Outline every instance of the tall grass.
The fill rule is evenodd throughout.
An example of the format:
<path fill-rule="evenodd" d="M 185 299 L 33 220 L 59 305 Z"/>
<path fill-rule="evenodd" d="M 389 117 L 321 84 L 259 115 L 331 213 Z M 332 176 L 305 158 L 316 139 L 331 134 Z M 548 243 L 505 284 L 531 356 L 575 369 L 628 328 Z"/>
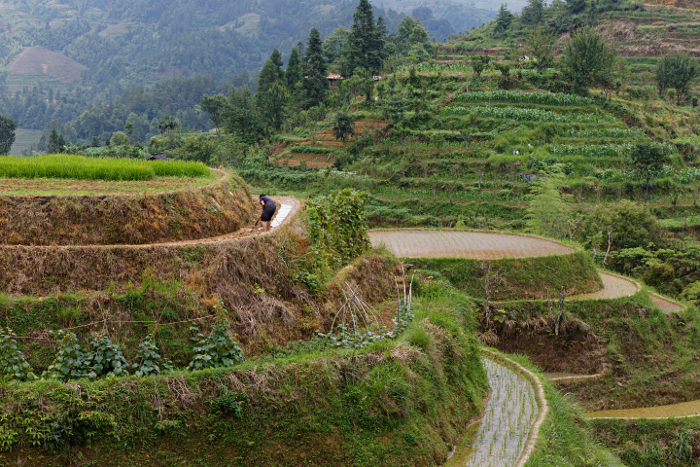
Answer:
<path fill-rule="evenodd" d="M 48 178 L 59 179 L 86 180 L 119 181 L 135 181 L 152 179 L 157 176 L 164 177 L 201 177 L 210 175 L 209 169 L 201 163 L 196 162 L 174 161 L 170 162 L 160 161 L 149 161 L 118 158 L 95 158 L 67 155 L 30 156 L 26 158 L 7 156 L 0 157 L 0 177 L 7 178 L 32 179 Z"/>

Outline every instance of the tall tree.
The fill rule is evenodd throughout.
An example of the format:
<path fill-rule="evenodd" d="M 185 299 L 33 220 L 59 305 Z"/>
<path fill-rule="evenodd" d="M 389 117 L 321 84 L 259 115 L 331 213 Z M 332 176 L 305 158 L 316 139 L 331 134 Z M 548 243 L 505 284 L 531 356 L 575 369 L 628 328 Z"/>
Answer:
<path fill-rule="evenodd" d="M 48 153 L 55 154 L 62 152 L 62 148 L 60 144 L 59 138 L 59 134 L 55 128 L 53 128 L 50 134 L 49 139 L 47 145 L 47 149 Z"/>
<path fill-rule="evenodd" d="M 615 67 L 618 57 L 614 49 L 604 41 L 601 35 L 588 27 L 583 27 L 572 35 L 566 46 L 563 62 L 573 82 L 580 86 L 588 86 L 596 82 L 606 85 L 610 83 L 615 75 Z"/>
<path fill-rule="evenodd" d="M 373 8 L 368 0 L 360 0 L 353 18 L 353 24 L 351 29 L 350 42 L 350 67 L 352 71 L 357 67 L 363 67 L 375 74 L 381 69 L 383 61 L 383 53 L 384 41 L 380 38 L 380 34 L 374 20 Z"/>
<path fill-rule="evenodd" d="M 528 5 L 523 8 L 521 16 L 522 21 L 527 25 L 535 25 L 540 23 L 542 19 L 544 11 L 544 0 L 528 0 Z"/>
<path fill-rule="evenodd" d="M 538 26 L 532 33 L 527 36 L 527 51 L 537 60 L 537 68 L 541 70 L 551 67 L 554 61 L 554 54 L 553 56 L 555 37 L 552 35 L 543 33 L 542 28 Z"/>
<path fill-rule="evenodd" d="M 261 70 L 258 80 L 258 87 L 257 92 L 263 94 L 267 91 L 272 84 L 276 82 L 284 82 L 283 62 L 281 58 L 281 54 L 276 47 L 272 53 L 270 58 L 266 61 Z"/>
<path fill-rule="evenodd" d="M 637 143 L 632 149 L 626 161 L 628 165 L 637 170 L 642 174 L 646 182 L 644 198 L 646 202 L 651 181 L 660 171 L 668 160 L 668 152 L 664 147 L 657 143 L 650 143 Z"/>
<path fill-rule="evenodd" d="M 15 131 L 17 127 L 17 122 L 13 119 L 4 115 L 0 114 L 0 155 L 7 155 L 10 151 L 13 144 L 15 140 Z"/>
<path fill-rule="evenodd" d="M 684 53 L 670 53 L 665 55 L 662 59 L 658 61 L 655 72 L 657 84 L 660 94 L 664 94 L 668 88 L 675 88 L 676 92 L 677 103 L 679 104 L 684 100 L 687 95 L 690 85 L 700 77 L 700 65 L 697 60 Z"/>
<path fill-rule="evenodd" d="M 566 235 L 573 236 L 572 214 L 569 206 L 570 198 L 561 195 L 559 188 L 563 183 L 563 173 L 552 173 L 545 176 L 540 176 L 531 188 L 531 201 L 526 214 L 528 229 L 534 233 L 560 239 Z"/>
<path fill-rule="evenodd" d="M 260 97 L 260 101 L 262 113 L 265 123 L 274 129 L 279 130 L 285 119 L 285 109 L 288 98 L 288 94 L 286 89 L 281 82 L 274 82 Z"/>
<path fill-rule="evenodd" d="M 301 59 L 297 48 L 293 48 L 290 57 L 288 61 L 287 66 L 285 73 L 288 89 L 293 90 L 298 82 L 302 79 L 301 66 Z"/>
<path fill-rule="evenodd" d="M 221 124 L 223 118 L 222 113 L 227 103 L 226 97 L 222 95 L 209 96 L 205 94 L 200 102 L 199 109 L 207 114 L 209 118 L 215 126 L 217 135 L 218 135 Z"/>
<path fill-rule="evenodd" d="M 505 4 L 501 4 L 498 14 L 495 21 L 496 23 L 495 30 L 496 34 L 501 34 L 507 31 L 511 24 L 515 16 L 508 10 L 507 3 L 503 3 Z"/>
<path fill-rule="evenodd" d="M 304 76 L 303 83 L 303 87 L 306 99 L 305 106 L 307 108 L 313 107 L 319 105 L 325 98 L 329 86 L 326 74 L 326 64 L 323 56 L 322 43 L 318 29 L 314 28 L 310 31 L 304 58 L 303 71 Z"/>
<path fill-rule="evenodd" d="M 584 11 L 586 7 L 586 1 L 584 0 L 566 0 L 566 6 L 570 13 L 576 14 L 580 13 Z"/>
<path fill-rule="evenodd" d="M 247 86 L 241 89 L 233 88 L 228 103 L 223 112 L 223 126 L 229 133 L 235 135 L 242 142 L 253 144 L 257 141 L 262 129 L 258 110 L 250 90 Z"/>
<path fill-rule="evenodd" d="M 343 147 L 345 148 L 347 138 L 355 134 L 355 130 L 354 121 L 351 115 L 347 113 L 343 112 L 338 112 L 335 116 L 332 131 L 335 138 L 343 140 Z"/>

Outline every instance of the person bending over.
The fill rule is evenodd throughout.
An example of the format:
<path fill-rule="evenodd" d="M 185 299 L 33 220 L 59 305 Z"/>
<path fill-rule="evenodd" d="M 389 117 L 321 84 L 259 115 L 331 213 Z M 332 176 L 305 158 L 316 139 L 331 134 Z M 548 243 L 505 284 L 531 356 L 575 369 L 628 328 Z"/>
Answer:
<path fill-rule="evenodd" d="M 276 210 L 276 206 L 272 199 L 264 194 L 259 195 L 259 201 L 262 209 L 262 213 L 260 219 L 264 232 L 269 231 L 270 227 L 271 220 Z"/>

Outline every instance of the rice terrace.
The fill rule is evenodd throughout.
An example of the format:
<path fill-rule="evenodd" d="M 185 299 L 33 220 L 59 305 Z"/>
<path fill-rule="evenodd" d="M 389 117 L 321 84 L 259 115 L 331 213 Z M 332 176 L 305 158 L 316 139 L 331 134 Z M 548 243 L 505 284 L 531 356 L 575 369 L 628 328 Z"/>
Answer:
<path fill-rule="evenodd" d="M 493 8 L 450 0 L 418 4 L 323 1 L 208 4 L 199 0 L 117 2 L 112 5 L 7 0 L 0 7 L 0 315 L 0 466 L 253 466 L 688 467 L 700 465 L 700 71 L 697 6 L 693 1 L 535 0 Z"/>

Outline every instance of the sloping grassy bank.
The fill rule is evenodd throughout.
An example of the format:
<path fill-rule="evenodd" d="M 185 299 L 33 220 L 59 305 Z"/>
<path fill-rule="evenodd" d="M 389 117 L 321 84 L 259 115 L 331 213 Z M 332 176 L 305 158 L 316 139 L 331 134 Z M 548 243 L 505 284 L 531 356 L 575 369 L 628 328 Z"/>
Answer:
<path fill-rule="evenodd" d="M 638 467 L 696 467 L 700 461 L 700 418 L 695 418 L 660 420 L 637 420 L 633 421 L 617 420 L 594 420 L 590 422 L 600 441 L 619 457 L 627 465 Z"/>
<path fill-rule="evenodd" d="M 208 286 L 220 289 L 213 296 L 208 291 L 204 293 L 197 282 L 164 281 L 154 274 L 145 275 L 141 284 L 118 294 L 109 289 L 88 294 L 54 294 L 44 297 L 13 297 L 0 295 L 0 314 L 3 318 L 3 326 L 9 326 L 19 337 L 19 346 L 31 366 L 39 373 L 47 368 L 55 357 L 57 345 L 48 332 L 72 328 L 81 346 L 88 348 L 91 339 L 100 337 L 107 332 L 112 341 L 118 344 L 129 361 L 137 354 L 140 343 L 148 336 L 154 334 L 161 356 L 172 361 L 177 368 L 186 367 L 192 357 L 191 326 L 196 325 L 207 333 L 215 316 L 212 307 L 220 297 L 227 317 L 246 355 L 259 355 L 272 346 L 283 346 L 291 341 L 310 338 L 318 331 L 328 332 L 334 312 L 344 304 L 340 284 L 347 284 L 357 289 L 364 302 L 374 305 L 396 298 L 395 276 L 400 273 L 397 260 L 384 252 L 372 251 L 356 259 L 330 279 L 330 283 L 311 288 L 299 280 L 300 274 L 313 285 L 296 260 L 303 251 L 300 238 L 290 235 L 281 240 L 268 236 L 269 246 L 275 253 L 283 243 L 287 246 L 289 257 L 283 259 L 297 267 L 285 267 L 283 261 L 268 250 L 262 250 L 269 260 L 263 264 L 250 260 L 246 262 L 251 271 L 244 277 L 226 274 L 212 280 Z M 273 278 L 277 287 L 270 287 L 262 281 Z M 389 325 L 393 310 L 392 306 L 384 316 Z M 311 280 L 322 281 L 317 275 Z"/>
<path fill-rule="evenodd" d="M 594 431 L 577 406 L 544 377 L 526 358 L 509 355 L 507 356 L 516 361 L 537 375 L 542 382 L 549 409 L 547 417 L 542 425 L 535 449 L 524 467 L 592 466 L 624 467 L 596 438 Z"/>
<path fill-rule="evenodd" d="M 486 324 L 481 319 L 480 332 L 491 341 L 495 334 L 497 341 L 493 345 L 499 349 L 526 355 L 545 371 L 571 373 L 595 373 L 601 371 L 603 364 L 607 367 L 606 375 L 600 379 L 567 384 L 566 391 L 576 397 L 586 411 L 591 411 L 665 405 L 696 400 L 700 391 L 700 375 L 697 364 L 697 347 L 700 342 L 699 313 L 693 308 L 677 313 L 663 312 L 653 306 L 646 292 L 642 291 L 632 296 L 611 300 L 586 300 L 566 302 L 559 336 L 554 336 L 554 322 L 558 309 L 556 302 L 551 315 L 546 301 L 500 303 L 494 313 L 499 319 Z"/>
<path fill-rule="evenodd" d="M 31 463 L 50 466 L 76 462 L 105 466 L 156 466 L 180 464 L 203 466 L 311 466 L 344 465 L 369 466 L 426 466 L 441 463 L 462 434 L 467 422 L 481 410 L 481 401 L 487 392 L 487 384 L 473 332 L 474 320 L 472 303 L 434 294 L 427 300 L 414 300 L 415 319 L 397 340 L 376 342 L 359 350 L 335 350 L 291 356 L 286 359 L 256 359 L 232 368 L 148 378 L 117 378 L 72 384 L 45 381 L 3 384 L 0 399 L 4 409 L 0 434 L 0 444 L 7 464 Z"/>
<path fill-rule="evenodd" d="M 492 263 L 491 275 L 498 270 L 505 282 L 491 288 L 491 300 L 540 299 L 547 297 L 547 288 L 553 296 L 563 287 L 568 290 L 575 289 L 576 293 L 589 293 L 602 289 L 602 283 L 594 265 L 586 253 L 581 251 L 565 255 L 514 259 L 480 260 L 453 258 L 410 258 L 410 264 L 414 267 L 447 279 L 456 287 L 469 296 L 485 299 L 484 277 L 489 273 L 480 267 L 484 263 Z"/>

